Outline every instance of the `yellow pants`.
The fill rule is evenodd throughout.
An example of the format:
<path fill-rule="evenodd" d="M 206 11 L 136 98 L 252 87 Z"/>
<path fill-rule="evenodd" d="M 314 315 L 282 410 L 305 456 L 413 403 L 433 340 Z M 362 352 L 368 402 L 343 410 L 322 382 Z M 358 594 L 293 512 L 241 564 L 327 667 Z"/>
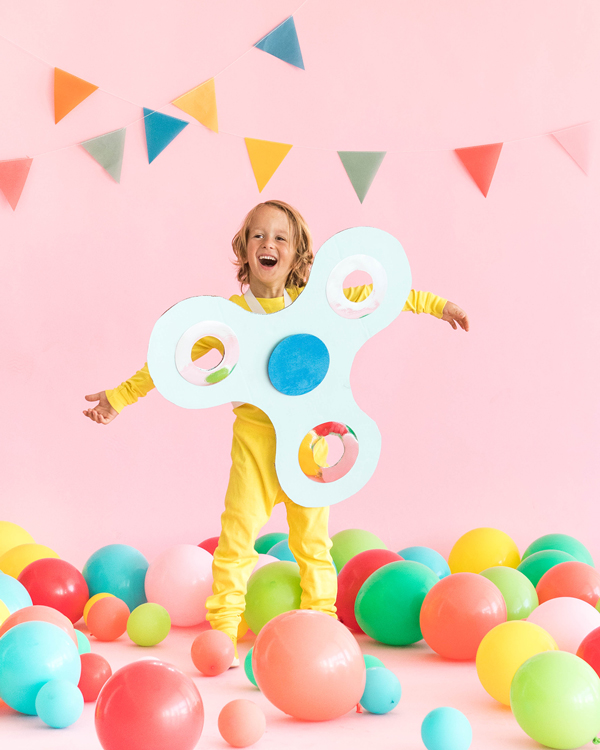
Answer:
<path fill-rule="evenodd" d="M 337 577 L 329 551 L 332 544 L 328 534 L 329 508 L 306 508 L 296 504 L 281 489 L 275 470 L 275 432 L 271 423 L 261 424 L 247 421 L 238 417 L 235 422 L 232 449 L 232 466 L 225 501 L 225 510 L 221 518 L 222 528 L 213 562 L 213 595 L 207 599 L 207 619 L 213 628 L 220 630 L 235 638 L 244 608 L 247 582 L 258 558 L 254 544 L 260 530 L 269 519 L 274 506 L 281 502 L 285 502 L 289 529 L 289 547 L 299 566 L 302 592 L 300 608 L 317 610 L 336 617 Z"/>

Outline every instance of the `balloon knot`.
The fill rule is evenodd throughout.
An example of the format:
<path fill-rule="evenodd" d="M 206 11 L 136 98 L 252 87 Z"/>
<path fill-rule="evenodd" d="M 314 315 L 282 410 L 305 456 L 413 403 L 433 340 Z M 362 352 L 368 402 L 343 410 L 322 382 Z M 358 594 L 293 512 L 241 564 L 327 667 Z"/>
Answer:
<path fill-rule="evenodd" d="M 363 713 L 363 710 L 359 702 L 356 707 L 356 712 L 359 713 Z M 600 740 L 599 741 L 600 743 Z"/>
<path fill-rule="evenodd" d="M 595 737 L 593 740 L 593 744 L 598 745 L 600 744 L 600 737 Z"/>

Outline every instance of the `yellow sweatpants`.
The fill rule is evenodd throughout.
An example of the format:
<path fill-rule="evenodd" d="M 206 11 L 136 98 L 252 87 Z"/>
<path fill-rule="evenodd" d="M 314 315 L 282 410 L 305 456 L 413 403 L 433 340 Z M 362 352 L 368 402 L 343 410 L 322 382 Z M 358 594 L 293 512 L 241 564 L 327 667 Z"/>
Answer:
<path fill-rule="evenodd" d="M 225 510 L 221 518 L 222 528 L 213 561 L 213 595 L 207 599 L 207 619 L 213 628 L 220 630 L 235 638 L 244 608 L 247 583 L 258 557 L 253 547 L 260 530 L 268 520 L 275 504 L 285 502 L 289 529 L 289 547 L 299 566 L 302 592 L 300 608 L 318 610 L 336 618 L 337 577 L 329 551 L 332 545 L 328 532 L 329 508 L 306 508 L 296 504 L 281 489 L 275 470 L 276 433 L 270 422 L 264 425 L 244 420 L 238 416 L 234 424 L 232 451 L 232 466 L 225 501 Z"/>

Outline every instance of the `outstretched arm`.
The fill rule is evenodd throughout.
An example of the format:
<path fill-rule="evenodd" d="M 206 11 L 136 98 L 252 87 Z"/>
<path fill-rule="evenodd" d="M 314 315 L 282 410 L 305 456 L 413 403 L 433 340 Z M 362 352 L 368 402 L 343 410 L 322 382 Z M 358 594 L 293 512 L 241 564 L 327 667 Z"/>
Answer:
<path fill-rule="evenodd" d="M 443 309 L 442 320 L 449 322 L 452 328 L 456 330 L 460 326 L 464 331 L 469 331 L 469 321 L 466 312 L 453 302 L 447 301 Z"/>

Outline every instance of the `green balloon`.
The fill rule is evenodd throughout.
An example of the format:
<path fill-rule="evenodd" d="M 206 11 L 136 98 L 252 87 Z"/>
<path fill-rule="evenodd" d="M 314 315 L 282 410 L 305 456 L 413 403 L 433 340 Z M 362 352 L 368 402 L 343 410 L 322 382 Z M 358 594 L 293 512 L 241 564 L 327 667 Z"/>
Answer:
<path fill-rule="evenodd" d="M 377 667 L 386 667 L 381 660 L 374 656 L 365 654 L 363 656 L 366 668 Z"/>
<path fill-rule="evenodd" d="M 408 645 L 423 639 L 420 627 L 420 613 L 423 601 L 427 593 L 439 580 L 438 576 L 428 567 L 420 563 L 405 560 L 386 564 L 377 570 L 365 581 L 356 598 L 355 611 L 357 622 L 365 633 L 376 640 L 391 645 Z"/>
<path fill-rule="evenodd" d="M 257 635 L 267 622 L 282 613 L 300 608 L 302 590 L 300 586 L 300 574 L 298 564 L 287 561 L 272 562 L 259 569 L 252 574 L 248 582 L 246 598 L 245 619 L 250 629 Z"/>
<path fill-rule="evenodd" d="M 148 647 L 156 645 L 165 639 L 169 633 L 171 628 L 171 619 L 166 609 L 162 606 L 156 603 L 145 603 L 135 608 L 131 613 L 127 622 L 127 631 L 128 635 L 133 642 L 140 646 Z"/>
<path fill-rule="evenodd" d="M 337 533 L 331 538 L 332 543 L 331 554 L 339 575 L 344 565 L 352 558 L 363 551 L 374 549 L 388 549 L 380 538 L 370 532 L 358 529 L 348 529 Z"/>
<path fill-rule="evenodd" d="M 594 567 L 593 559 L 590 553 L 584 545 L 574 537 L 564 534 L 556 533 L 542 536 L 530 544 L 522 555 L 522 560 L 537 552 L 545 550 L 559 550 L 567 553 L 575 559 Z"/>
<path fill-rule="evenodd" d="M 517 570 L 524 574 L 530 580 L 535 588 L 539 581 L 546 572 L 554 566 L 563 562 L 574 560 L 573 556 L 565 552 L 557 550 L 543 550 L 530 555 L 518 565 Z"/>
<path fill-rule="evenodd" d="M 256 541 L 254 547 L 255 551 L 260 554 L 267 554 L 272 547 L 279 542 L 285 539 L 288 540 L 288 534 L 280 532 L 273 532 L 260 536 Z"/>
<path fill-rule="evenodd" d="M 593 740 L 600 729 L 600 680 L 594 670 L 582 659 L 570 653 L 561 651 L 547 651 L 535 655 L 526 661 L 517 671 L 511 683 L 510 700 L 512 711 L 521 728 L 532 738 L 543 745 L 560 750 L 568 750 L 582 746 Z"/>
<path fill-rule="evenodd" d="M 252 660 L 253 646 L 247 654 L 244 661 L 244 670 L 247 677 L 250 682 L 256 687 L 258 687 L 256 680 L 254 676 L 252 664 Z"/>
<path fill-rule="evenodd" d="M 539 599 L 535 588 L 529 578 L 517 569 L 504 566 L 495 566 L 484 570 L 480 574 L 495 584 L 502 594 L 507 607 L 507 620 L 519 620 L 527 618 L 532 611 L 539 605 Z"/>
<path fill-rule="evenodd" d="M 89 641 L 85 635 L 75 628 L 75 631 L 78 643 L 78 652 L 80 655 L 86 653 L 91 653 L 91 646 Z"/>

